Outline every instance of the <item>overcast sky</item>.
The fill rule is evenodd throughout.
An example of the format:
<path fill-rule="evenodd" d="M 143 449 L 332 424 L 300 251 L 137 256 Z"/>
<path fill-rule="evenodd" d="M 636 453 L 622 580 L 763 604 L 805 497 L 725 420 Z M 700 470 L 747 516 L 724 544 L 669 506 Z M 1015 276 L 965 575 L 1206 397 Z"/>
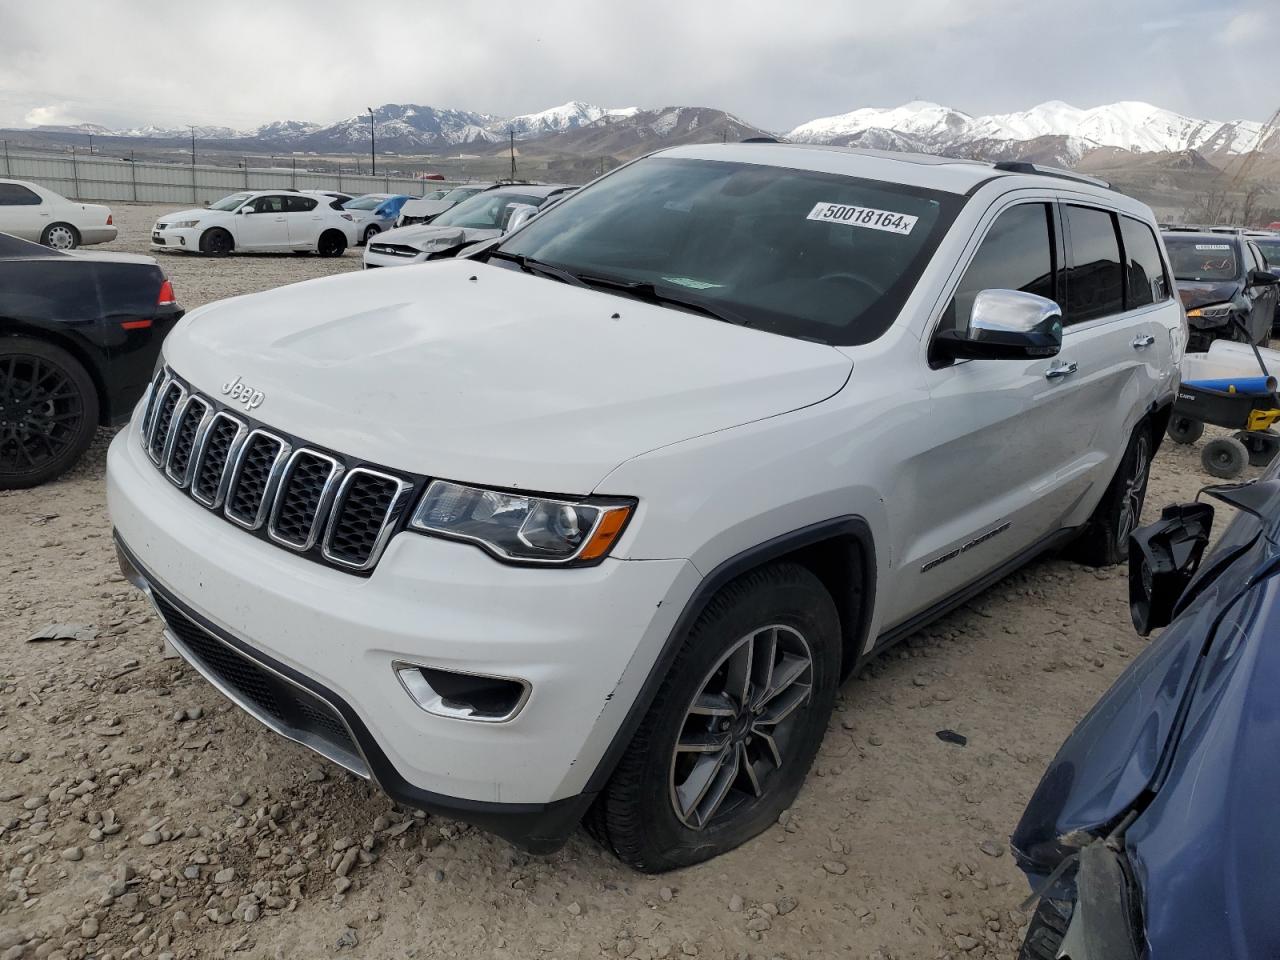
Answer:
<path fill-rule="evenodd" d="M 109 126 L 215 124 L 246 128 L 279 118 L 331 122 L 387 102 L 428 104 L 510 116 L 578 99 L 606 106 L 719 106 L 763 128 L 785 131 L 804 121 L 865 106 L 893 106 L 912 99 L 934 100 L 973 114 L 1019 110 L 1052 98 L 1087 107 L 1118 100 L 1143 100 L 1199 118 L 1263 120 L 1280 105 L 1273 67 L 1280 23 L 1273 0 L 891 0 L 642 0 L 504 2 L 231 0 L 106 2 L 83 0 L 0 0 L 0 127 L 91 121 Z"/>

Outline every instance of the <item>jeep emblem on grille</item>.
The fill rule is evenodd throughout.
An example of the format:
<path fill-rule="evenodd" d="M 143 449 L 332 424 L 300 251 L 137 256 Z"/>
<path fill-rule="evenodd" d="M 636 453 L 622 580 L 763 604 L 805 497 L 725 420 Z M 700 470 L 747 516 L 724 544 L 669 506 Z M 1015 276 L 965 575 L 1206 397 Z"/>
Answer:
<path fill-rule="evenodd" d="M 236 379 L 223 385 L 220 391 L 231 400 L 243 404 L 247 411 L 252 411 L 263 403 L 265 396 L 263 392 L 252 388 L 243 382 L 238 376 Z"/>

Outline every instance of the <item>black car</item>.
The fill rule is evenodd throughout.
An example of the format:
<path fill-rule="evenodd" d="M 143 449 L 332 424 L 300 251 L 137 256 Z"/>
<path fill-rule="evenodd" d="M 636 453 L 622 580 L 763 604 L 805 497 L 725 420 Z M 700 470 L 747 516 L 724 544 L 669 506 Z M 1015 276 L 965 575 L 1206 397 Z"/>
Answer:
<path fill-rule="evenodd" d="M 0 233 L 0 490 L 36 486 L 65 472 L 83 454 L 99 425 L 116 425 L 126 421 L 149 382 L 164 337 L 182 315 L 169 280 L 153 258 L 138 255 L 84 251 L 62 252 Z"/>
<path fill-rule="evenodd" d="M 1168 231 L 1163 236 L 1178 289 L 1187 314 L 1190 337 L 1188 349 L 1193 352 L 1207 351 L 1212 340 L 1225 339 L 1265 345 L 1270 337 L 1280 292 L 1280 279 L 1266 269 L 1267 261 L 1252 239 L 1238 234 L 1180 231 Z"/>

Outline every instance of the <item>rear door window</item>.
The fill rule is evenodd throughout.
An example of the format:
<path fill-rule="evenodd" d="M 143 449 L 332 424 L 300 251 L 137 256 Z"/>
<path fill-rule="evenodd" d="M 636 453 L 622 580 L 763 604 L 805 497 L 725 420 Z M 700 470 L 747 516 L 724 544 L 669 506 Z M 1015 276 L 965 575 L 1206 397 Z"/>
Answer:
<path fill-rule="evenodd" d="M 1148 225 L 1130 217 L 1122 216 L 1120 220 L 1125 258 L 1125 303 L 1127 310 L 1167 300 L 1171 295 L 1170 285 L 1154 234 Z"/>
<path fill-rule="evenodd" d="M 1025 202 L 1001 212 L 983 239 L 958 286 L 943 318 L 940 329 L 967 329 L 974 301 L 978 293 L 990 289 L 1018 290 L 1051 299 L 1055 297 L 1053 227 L 1049 204 Z"/>
<path fill-rule="evenodd" d="M 319 202 L 315 198 L 299 196 L 290 196 L 286 198 L 287 210 L 292 213 L 304 212 L 308 212 L 315 209 Z"/>
<path fill-rule="evenodd" d="M 29 206 L 40 205 L 42 201 L 39 195 L 23 185 L 15 183 L 0 183 L 0 206 Z"/>
<path fill-rule="evenodd" d="M 1063 208 L 1069 239 L 1069 263 L 1065 273 L 1066 297 L 1064 324 L 1071 325 L 1122 312 L 1124 308 L 1124 285 L 1115 215 L 1106 210 L 1066 204 Z"/>

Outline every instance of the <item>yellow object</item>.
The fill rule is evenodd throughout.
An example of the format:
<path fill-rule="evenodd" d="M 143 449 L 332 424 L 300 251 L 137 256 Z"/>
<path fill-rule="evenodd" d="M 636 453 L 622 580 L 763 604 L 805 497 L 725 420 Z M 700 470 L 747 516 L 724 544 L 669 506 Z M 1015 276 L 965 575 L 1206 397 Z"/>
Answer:
<path fill-rule="evenodd" d="M 1247 431 L 1264 431 L 1280 420 L 1280 408 L 1262 410 L 1255 410 L 1249 414 L 1246 426 Z"/>

